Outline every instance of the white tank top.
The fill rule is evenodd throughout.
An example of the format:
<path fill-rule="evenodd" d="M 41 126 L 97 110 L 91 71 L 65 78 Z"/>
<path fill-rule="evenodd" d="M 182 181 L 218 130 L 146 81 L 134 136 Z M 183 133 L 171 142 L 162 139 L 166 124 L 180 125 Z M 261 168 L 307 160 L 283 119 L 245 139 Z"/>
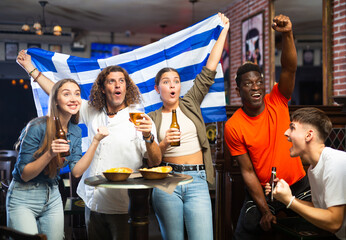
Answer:
<path fill-rule="evenodd" d="M 174 147 L 169 146 L 163 156 L 164 157 L 175 157 L 193 154 L 200 151 L 201 147 L 198 140 L 196 128 L 193 122 L 181 111 L 179 107 L 176 110 L 177 114 L 177 118 L 181 133 L 180 146 Z M 160 139 L 164 139 L 166 135 L 166 132 L 170 127 L 172 119 L 172 113 L 170 112 L 168 113 L 162 113 L 162 121 L 159 134 Z"/>

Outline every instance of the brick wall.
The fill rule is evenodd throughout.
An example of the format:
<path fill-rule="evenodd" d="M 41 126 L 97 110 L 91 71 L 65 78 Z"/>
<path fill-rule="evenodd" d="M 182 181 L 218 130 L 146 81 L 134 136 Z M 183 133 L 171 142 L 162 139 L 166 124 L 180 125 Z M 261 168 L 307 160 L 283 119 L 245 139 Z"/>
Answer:
<path fill-rule="evenodd" d="M 333 44 L 332 48 L 333 54 L 333 95 L 336 96 L 342 95 L 346 95 L 346 0 L 334 0 L 332 21 L 333 27 Z"/>
<path fill-rule="evenodd" d="M 235 89 L 236 85 L 234 78 L 237 69 L 242 63 L 242 51 L 241 40 L 242 28 L 241 29 L 242 21 L 260 12 L 264 11 L 264 19 L 265 23 L 264 28 L 264 70 L 266 89 L 268 93 L 270 89 L 269 84 L 269 49 L 268 24 L 272 22 L 269 18 L 269 0 L 239 0 L 232 4 L 226 12 L 226 14 L 230 20 L 230 88 L 229 93 L 230 105 L 241 105 L 240 99 L 237 95 Z M 332 71 L 333 81 L 333 96 L 346 95 L 346 0 L 333 0 L 333 8 L 332 25 L 333 29 L 333 44 L 332 48 L 333 54 L 333 67 Z"/>
<path fill-rule="evenodd" d="M 242 25 L 242 21 L 247 19 L 252 16 L 258 13 L 263 12 L 264 20 L 265 23 L 263 27 L 264 35 L 264 52 L 263 50 L 264 60 L 264 68 L 265 84 L 267 92 L 269 91 L 269 67 L 268 63 L 269 57 L 269 51 L 268 24 L 272 21 L 268 19 L 269 9 L 269 0 L 249 0 L 245 1 L 240 0 L 231 5 L 225 13 L 230 20 L 230 86 L 229 96 L 230 100 L 230 105 L 240 105 L 241 103 L 240 99 L 237 95 L 235 90 L 236 84 L 234 79 L 236 72 L 238 68 L 242 63 L 242 48 L 241 43 Z M 262 48 L 263 46 L 259 46 Z"/>

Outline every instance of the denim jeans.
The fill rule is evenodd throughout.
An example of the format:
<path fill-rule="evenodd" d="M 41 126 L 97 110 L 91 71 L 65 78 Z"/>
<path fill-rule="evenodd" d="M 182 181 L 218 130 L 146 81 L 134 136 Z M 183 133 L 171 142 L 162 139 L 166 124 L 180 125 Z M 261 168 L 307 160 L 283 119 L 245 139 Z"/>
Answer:
<path fill-rule="evenodd" d="M 129 218 L 129 214 L 109 214 L 99 213 L 91 210 L 85 205 L 85 220 L 87 231 L 88 239 L 93 240 L 129 240 L 129 224 L 128 222 Z"/>
<path fill-rule="evenodd" d="M 46 234 L 49 240 L 60 240 L 64 238 L 64 216 L 61 196 L 57 185 L 50 186 L 44 183 L 22 183 L 12 180 L 8 190 L 6 202 L 7 216 L 7 226 L 19 231 L 30 234 L 34 234 L 41 233 Z"/>
<path fill-rule="evenodd" d="M 184 221 L 185 224 L 189 240 L 213 240 L 212 214 L 211 203 L 205 170 L 200 171 L 192 171 L 180 172 L 183 174 L 189 175 L 193 177 L 193 182 L 185 185 L 177 186 L 175 190 L 171 195 L 156 188 L 153 190 L 152 199 L 152 205 L 159 223 L 163 239 L 166 240 L 184 240 Z"/>

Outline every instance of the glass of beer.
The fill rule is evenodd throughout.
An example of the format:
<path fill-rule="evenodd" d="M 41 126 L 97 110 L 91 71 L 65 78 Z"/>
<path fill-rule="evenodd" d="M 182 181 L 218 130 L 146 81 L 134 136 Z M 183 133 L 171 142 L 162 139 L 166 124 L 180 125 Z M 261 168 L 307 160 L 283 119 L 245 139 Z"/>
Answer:
<path fill-rule="evenodd" d="M 131 104 L 128 106 L 129 110 L 129 113 L 131 121 L 137 126 L 141 125 L 139 124 L 141 123 L 137 122 L 138 119 L 142 119 L 144 118 L 140 115 L 143 114 L 144 114 L 144 105 L 142 103 L 138 103 L 136 104 Z M 135 130 L 135 140 L 136 140 L 140 139 L 138 138 L 136 128 Z"/>

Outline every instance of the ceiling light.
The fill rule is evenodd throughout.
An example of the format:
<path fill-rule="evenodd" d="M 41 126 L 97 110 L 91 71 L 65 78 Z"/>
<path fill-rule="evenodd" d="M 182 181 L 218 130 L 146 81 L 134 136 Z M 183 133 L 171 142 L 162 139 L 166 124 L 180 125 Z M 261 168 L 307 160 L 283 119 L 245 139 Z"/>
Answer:
<path fill-rule="evenodd" d="M 37 31 L 42 29 L 42 25 L 38 22 L 36 22 L 35 24 L 34 22 L 33 29 L 35 29 Z"/>
<path fill-rule="evenodd" d="M 43 31 L 40 29 L 35 31 L 36 35 L 43 35 Z"/>
<path fill-rule="evenodd" d="M 60 36 L 62 32 L 62 30 L 61 26 L 57 25 L 55 26 L 54 26 L 53 30 L 53 34 L 57 36 Z"/>
<path fill-rule="evenodd" d="M 48 3 L 48 1 L 39 1 L 40 6 L 41 4 L 42 10 L 42 19 L 40 16 L 38 21 L 31 21 L 35 23 L 33 23 L 33 29 L 37 35 L 43 35 L 45 31 L 46 32 L 49 31 L 49 26 L 47 26 L 45 16 L 45 7 Z M 62 35 L 62 27 L 56 24 L 55 26 L 50 29 L 52 29 L 50 33 L 53 33 L 53 35 L 58 36 Z M 22 31 L 28 32 L 30 31 L 30 27 L 26 22 L 22 27 Z M 52 23 L 51 26 L 53 25 Z"/>
<path fill-rule="evenodd" d="M 22 27 L 22 31 L 26 31 L 26 32 L 30 30 L 30 26 L 28 24 L 24 24 Z"/>

